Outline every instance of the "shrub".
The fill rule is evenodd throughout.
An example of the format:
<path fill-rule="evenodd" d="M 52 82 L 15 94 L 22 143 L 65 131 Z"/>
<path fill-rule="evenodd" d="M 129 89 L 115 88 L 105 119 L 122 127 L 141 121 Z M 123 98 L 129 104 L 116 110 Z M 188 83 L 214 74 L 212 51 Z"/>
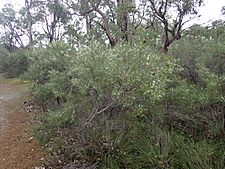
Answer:
<path fill-rule="evenodd" d="M 203 168 L 218 168 L 223 166 L 224 155 L 221 151 L 217 152 L 219 144 L 215 140 L 223 140 L 224 125 L 223 113 L 224 97 L 223 89 L 224 79 L 223 75 L 211 71 L 204 60 L 196 58 L 195 63 L 195 70 L 198 77 L 198 83 L 193 83 L 184 77 L 180 71 L 183 71 L 180 60 L 165 54 L 158 54 L 141 45 L 134 46 L 124 45 L 118 45 L 112 49 L 108 49 L 103 45 L 97 43 L 75 50 L 62 43 L 50 44 L 46 49 L 35 50 L 32 54 L 31 65 L 26 76 L 33 81 L 31 90 L 41 103 L 57 102 L 57 106 L 49 106 L 50 110 L 46 111 L 41 119 L 41 125 L 35 130 L 36 137 L 63 160 L 63 165 L 76 159 L 98 165 L 99 168 L 188 168 L 192 169 Z"/>
<path fill-rule="evenodd" d="M 120 138 L 125 135 L 129 138 L 130 128 L 134 120 L 143 118 L 145 116 L 156 116 L 160 111 L 153 112 L 152 105 L 156 104 L 164 97 L 166 89 L 168 86 L 173 73 L 177 69 L 176 60 L 169 56 L 165 55 L 161 55 L 153 53 L 144 46 L 138 46 L 131 48 L 125 44 L 112 49 L 105 50 L 105 46 L 94 42 L 92 46 L 84 47 L 77 51 L 73 51 L 61 43 L 51 45 L 44 49 L 34 51 L 33 55 L 32 64 L 26 76 L 33 81 L 32 90 L 36 97 L 43 102 L 47 102 L 58 97 L 63 100 L 62 107 L 72 107 L 67 115 L 78 120 L 66 127 L 52 125 L 55 119 L 55 110 L 47 112 L 42 121 L 39 136 L 45 138 L 41 133 L 45 133 L 45 128 L 53 133 L 53 136 L 62 138 L 65 142 L 64 144 L 71 148 L 64 149 L 64 154 L 70 154 L 72 148 L 74 156 L 78 154 L 89 161 L 98 162 L 103 168 L 112 165 L 116 167 L 122 166 L 117 150 L 120 150 L 121 143 Z M 71 136 L 67 131 L 70 127 L 74 129 L 72 138 L 73 142 L 69 141 Z M 56 111 L 57 117 L 65 117 L 59 115 L 64 111 L 60 109 Z M 62 124 L 65 118 L 57 118 L 57 124 Z M 64 132 L 57 133 L 61 128 Z M 49 139 L 43 139 L 47 142 Z M 78 151 L 76 147 L 80 147 Z M 41 128 L 47 125 L 47 127 Z"/>
<path fill-rule="evenodd" d="M 29 64 L 28 63 L 28 55 L 26 50 L 20 49 L 17 50 L 12 53 L 9 53 L 3 49 L 1 51 L 0 57 L 0 72 L 4 74 L 5 76 L 5 77 L 9 78 L 18 77 L 24 73 L 27 69 Z"/>
<path fill-rule="evenodd" d="M 58 43 L 47 46 L 47 48 L 40 49 L 36 49 L 32 52 L 30 57 L 29 57 L 31 65 L 30 65 L 28 70 L 24 76 L 28 80 L 32 81 L 31 88 L 32 93 L 36 96 L 38 102 L 46 109 L 52 106 L 53 108 L 59 106 L 60 102 L 65 99 L 63 95 L 67 92 L 70 84 L 68 81 L 69 77 L 68 72 L 68 66 L 70 58 L 69 53 L 71 52 L 68 46 L 62 43 Z"/>

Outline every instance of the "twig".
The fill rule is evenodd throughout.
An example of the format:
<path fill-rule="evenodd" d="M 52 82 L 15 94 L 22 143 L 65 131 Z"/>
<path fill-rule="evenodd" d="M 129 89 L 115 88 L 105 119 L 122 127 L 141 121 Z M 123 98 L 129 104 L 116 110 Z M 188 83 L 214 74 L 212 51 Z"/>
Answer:
<path fill-rule="evenodd" d="M 103 109 L 99 111 L 98 112 L 98 108 L 95 109 L 92 114 L 90 118 L 87 122 L 85 122 L 84 126 L 86 126 L 91 123 L 92 119 L 93 120 L 95 116 L 100 114 L 107 110 L 107 109 L 113 105 L 116 100 L 115 100 L 112 102 L 107 106 Z"/>

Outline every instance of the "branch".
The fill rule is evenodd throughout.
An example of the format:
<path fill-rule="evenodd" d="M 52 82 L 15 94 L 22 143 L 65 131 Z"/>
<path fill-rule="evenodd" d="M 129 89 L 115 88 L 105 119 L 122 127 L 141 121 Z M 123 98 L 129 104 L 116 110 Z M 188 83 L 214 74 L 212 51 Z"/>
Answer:
<path fill-rule="evenodd" d="M 112 22 L 115 23 L 116 23 L 116 17 L 113 11 L 113 6 L 109 3 L 111 2 L 107 1 L 106 2 L 108 5 L 110 11 L 112 15 Z"/>
<path fill-rule="evenodd" d="M 85 122 L 84 126 L 86 126 L 91 123 L 91 122 L 94 118 L 95 116 L 100 114 L 104 112 L 108 109 L 114 104 L 116 100 L 115 100 L 112 102 L 104 108 L 102 110 L 98 111 L 98 107 L 94 110 L 92 114 L 89 116 L 91 118 L 86 122 Z"/>
<path fill-rule="evenodd" d="M 115 46 L 116 44 L 116 40 L 115 38 L 110 31 L 108 20 L 108 19 L 105 13 L 102 12 L 98 7 L 99 6 L 94 5 L 93 2 L 90 1 L 92 7 L 96 12 L 100 14 L 103 20 L 103 26 L 107 36 L 111 45 L 111 46 Z"/>

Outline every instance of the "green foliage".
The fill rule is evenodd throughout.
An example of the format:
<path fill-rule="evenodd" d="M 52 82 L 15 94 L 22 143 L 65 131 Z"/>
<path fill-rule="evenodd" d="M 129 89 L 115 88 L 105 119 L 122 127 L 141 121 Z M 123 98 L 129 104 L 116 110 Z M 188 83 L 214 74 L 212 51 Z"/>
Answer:
<path fill-rule="evenodd" d="M 36 137 L 40 142 L 42 144 L 49 147 L 53 152 L 57 152 L 59 148 L 63 146 L 62 140 L 63 139 L 59 137 L 60 133 L 59 132 L 60 128 L 64 128 L 71 125 L 71 124 L 74 125 L 77 123 L 76 115 L 70 112 L 73 112 L 71 105 L 67 104 L 65 104 L 60 110 L 50 111 L 49 109 L 48 113 L 42 114 L 39 118 L 39 120 L 43 122 L 42 125 L 38 126 L 36 126 L 33 130 L 33 132 Z"/>
<path fill-rule="evenodd" d="M 202 4 L 202 0 L 189 1 L 185 0 L 164 1 L 142 1 L 137 8 L 134 1 L 80 1 L 34 1 L 26 1 L 26 6 L 17 13 L 10 4 L 6 5 L 0 13 L 0 24 L 4 32 L 1 36 L 0 57 L 0 72 L 7 77 L 16 77 L 20 76 L 30 81 L 30 89 L 36 100 L 43 108 L 43 114 L 39 117 L 40 123 L 34 130 L 34 134 L 38 140 L 60 159 L 60 166 L 74 161 L 88 163 L 102 169 L 118 169 L 122 168 L 139 169 L 186 169 L 225 168 L 225 148 L 224 144 L 225 120 L 224 112 L 225 98 L 225 25 L 223 20 L 215 21 L 209 26 L 194 25 L 183 33 L 184 16 L 197 16 L 198 9 Z M 29 37 L 29 51 L 25 50 L 24 36 Z M 44 31 L 35 30 L 38 24 L 42 24 Z M 170 15 L 171 10 L 176 13 L 176 18 Z M 72 17 L 76 13 L 81 17 Z M 66 39 L 67 44 L 60 41 Z M 51 43 L 46 44 L 46 38 Z M 36 39 L 39 43 L 35 46 Z M 83 28 L 85 22 L 86 29 Z"/>
<path fill-rule="evenodd" d="M 181 168 L 186 169 L 190 168 L 194 169 L 213 168 L 218 168 L 213 164 L 214 160 L 213 158 L 215 151 L 215 146 L 211 143 L 206 142 L 205 140 L 197 142 L 195 142 L 185 138 L 184 136 L 178 135 L 174 135 L 173 139 L 174 143 L 172 149 L 171 155 L 170 157 L 174 160 L 170 162 L 173 164 L 173 168 Z"/>
<path fill-rule="evenodd" d="M 149 48 L 153 51 L 159 51 L 157 50 L 161 49 L 161 38 L 158 32 L 154 32 L 151 28 L 146 29 L 145 27 L 138 27 L 136 31 L 135 30 L 130 38 L 130 43 L 134 45 L 144 45 Z M 160 32 L 162 28 L 155 23 L 155 27 L 156 26 L 161 28 L 156 28 L 160 30 L 158 31 Z"/>
<path fill-rule="evenodd" d="M 224 47 L 225 45 L 221 42 L 214 43 L 216 42 L 214 41 L 206 45 L 206 51 L 204 57 L 201 58 L 206 65 L 210 70 L 210 71 L 215 73 L 219 75 L 224 75 L 225 71 L 225 49 Z"/>
<path fill-rule="evenodd" d="M 33 82 L 31 89 L 39 102 L 44 104 L 52 101 L 58 99 L 63 108 L 67 106 L 72 107 L 69 117 L 72 119 L 76 117 L 78 123 L 74 130 L 81 133 L 76 136 L 76 145 L 83 141 L 88 142 L 88 145 L 80 150 L 90 160 L 94 162 L 98 161 L 103 165 L 114 165 L 121 166 L 119 157 L 116 161 L 114 161 L 117 156 L 116 147 L 120 151 L 120 141 L 118 142 L 118 137 L 124 133 L 123 128 L 129 129 L 131 123 L 130 119 L 140 118 L 146 115 L 154 114 L 160 111 L 155 112 L 151 111 L 151 105 L 161 100 L 164 96 L 171 77 L 173 73 L 177 69 L 176 60 L 169 56 L 156 54 L 152 52 L 143 46 L 137 46 L 133 48 L 123 45 L 110 49 L 105 50 L 105 46 L 97 43 L 87 47 L 84 47 L 78 51 L 72 51 L 64 43 L 57 43 L 49 46 L 45 49 L 38 50 L 34 50 L 31 56 L 31 65 L 25 76 Z M 56 128 L 61 128 L 61 124 L 64 124 L 65 117 L 60 110 L 49 111 L 42 121 L 44 127 L 39 130 L 38 137 L 43 138 L 47 143 L 47 139 L 40 133 L 55 133 Z"/>
<path fill-rule="evenodd" d="M 31 65 L 27 74 L 27 78 L 29 78 L 29 80 L 35 80 L 39 81 L 36 83 L 44 84 L 47 82 L 51 73 L 51 71 L 60 72 L 66 71 L 69 58 L 68 53 L 70 53 L 69 49 L 67 45 L 62 45 L 62 43 L 55 43 L 57 44 L 50 45 L 46 48 L 34 50 L 31 54 L 30 58 Z"/>
<path fill-rule="evenodd" d="M 40 103 L 44 104 L 49 109 L 40 119 L 42 123 L 35 131 L 36 137 L 44 144 L 66 161 L 79 157 L 92 164 L 97 163 L 100 168 L 175 168 L 218 168 L 223 167 L 224 155 L 221 151 L 217 151 L 219 144 L 215 141 L 223 139 L 223 115 L 224 95 L 223 91 L 224 77 L 206 64 L 212 54 L 198 56 L 195 51 L 190 51 L 191 47 L 182 53 L 177 45 L 174 53 L 179 60 L 167 55 L 154 53 L 151 49 L 146 48 L 145 44 L 141 44 L 131 47 L 127 45 L 119 45 L 110 50 L 98 43 L 92 43 L 88 46 L 84 46 L 78 50 L 73 50 L 62 42 L 49 45 L 43 49 L 34 50 L 30 55 L 31 65 L 25 76 L 32 81 L 32 91 Z M 194 83 L 182 74 L 184 63 L 188 65 L 192 62 L 184 62 L 186 56 L 193 56 L 195 65 L 193 68 L 198 78 Z M 204 45 L 204 52 L 207 51 Z M 212 52 L 213 56 L 216 52 Z"/>
<path fill-rule="evenodd" d="M 68 47 L 68 46 L 61 43 L 57 43 L 47 47 L 46 49 L 40 49 L 34 50 L 29 58 L 30 60 L 30 64 L 29 69 L 24 76 L 26 78 L 32 81 L 31 90 L 36 97 L 38 102 L 44 105 L 45 104 L 49 101 L 54 101 L 55 103 L 55 101 L 58 96 L 61 100 L 63 98 L 66 93 L 62 93 L 69 90 L 69 81 L 68 83 L 69 76 L 70 75 L 66 74 L 68 71 L 69 55 L 67 55 L 71 52 Z M 64 76 L 64 75 L 68 75 L 68 76 Z"/>
<path fill-rule="evenodd" d="M 223 109 L 224 101 L 224 45 L 220 37 L 221 34 L 216 33 L 221 30 L 219 25 L 208 28 L 199 26 L 195 26 L 188 31 L 186 37 L 178 43 L 174 44 L 172 48 L 171 55 L 173 55 L 180 60 L 180 64 L 184 69 L 179 73 L 182 80 L 178 80 L 177 86 L 168 92 L 169 101 L 165 100 L 169 103 L 167 112 L 171 113 L 173 115 L 167 117 L 167 123 L 180 131 L 185 133 L 197 139 L 202 138 L 219 138 L 223 137 L 223 129 L 224 131 L 223 121 L 224 107 Z"/>
<path fill-rule="evenodd" d="M 0 62 L 0 72 L 4 74 L 4 76 L 9 77 L 7 78 L 18 77 L 23 74 L 27 70 L 28 66 L 28 59 L 27 52 L 23 50 L 19 50 L 19 48 L 16 52 L 10 53 L 9 53 L 3 48 L 1 49 Z"/>

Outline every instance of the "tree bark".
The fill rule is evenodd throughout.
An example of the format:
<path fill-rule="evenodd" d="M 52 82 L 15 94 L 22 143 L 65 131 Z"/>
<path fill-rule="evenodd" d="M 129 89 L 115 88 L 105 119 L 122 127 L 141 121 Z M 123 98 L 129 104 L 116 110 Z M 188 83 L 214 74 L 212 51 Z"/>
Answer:
<path fill-rule="evenodd" d="M 99 6 L 94 5 L 91 1 L 92 8 L 99 14 L 100 14 L 103 20 L 103 24 L 102 27 L 106 33 L 106 35 L 108 38 L 109 42 L 111 46 L 112 47 L 116 46 L 117 42 L 117 40 L 112 33 L 109 27 L 109 20 L 106 15 L 106 14 L 101 11 L 98 7 Z"/>
<path fill-rule="evenodd" d="M 127 43 L 128 41 L 128 13 L 129 15 L 128 8 L 125 6 L 128 5 L 128 1 L 126 0 L 117 0 L 117 5 L 118 13 L 117 17 L 119 18 L 117 18 L 118 22 L 118 26 L 120 27 L 120 31 L 122 32 L 122 40 L 126 41 Z"/>
<path fill-rule="evenodd" d="M 32 21 L 32 16 L 30 11 L 31 9 L 32 1 L 25 0 L 25 5 L 27 9 L 27 15 L 28 25 L 28 29 L 29 43 L 29 47 L 30 51 L 33 45 L 33 41 L 32 26 L 33 26 Z"/>

